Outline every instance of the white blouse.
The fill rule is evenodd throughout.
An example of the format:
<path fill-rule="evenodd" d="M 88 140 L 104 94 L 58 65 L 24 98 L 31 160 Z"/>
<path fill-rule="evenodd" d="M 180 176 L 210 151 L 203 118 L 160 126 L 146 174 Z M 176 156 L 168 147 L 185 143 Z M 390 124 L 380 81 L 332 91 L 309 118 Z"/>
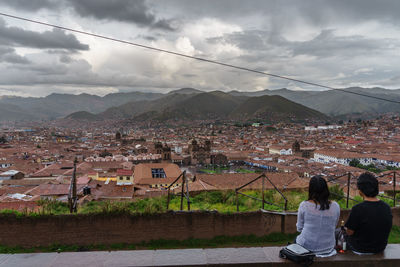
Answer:
<path fill-rule="evenodd" d="M 302 233 L 296 238 L 296 243 L 317 254 L 322 254 L 331 252 L 335 246 L 335 231 L 340 215 L 340 206 L 334 201 L 332 201 L 328 210 L 320 210 L 320 205 L 316 205 L 308 201 L 303 201 L 300 205 L 298 210 L 297 225 L 297 231 Z"/>

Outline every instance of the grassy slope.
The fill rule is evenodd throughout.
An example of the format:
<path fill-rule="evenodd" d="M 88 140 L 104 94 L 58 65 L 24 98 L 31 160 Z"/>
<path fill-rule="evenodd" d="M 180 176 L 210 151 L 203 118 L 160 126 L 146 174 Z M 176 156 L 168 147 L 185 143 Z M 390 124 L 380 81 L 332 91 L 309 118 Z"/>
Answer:
<path fill-rule="evenodd" d="M 296 117 L 297 119 L 314 118 L 318 118 L 323 119 L 327 118 L 325 115 L 315 110 L 306 107 L 300 104 L 291 101 L 283 97 L 275 95 L 273 96 L 266 96 L 254 97 L 248 99 L 234 110 L 231 114 L 232 117 L 246 117 L 248 118 L 253 117 L 257 118 L 275 114 L 277 116 L 287 116 L 291 115 Z"/>
<path fill-rule="evenodd" d="M 96 115 L 86 111 L 79 111 L 74 113 L 73 113 L 67 116 L 66 118 L 69 119 L 86 120 L 90 121 L 97 120 L 98 118 Z"/>

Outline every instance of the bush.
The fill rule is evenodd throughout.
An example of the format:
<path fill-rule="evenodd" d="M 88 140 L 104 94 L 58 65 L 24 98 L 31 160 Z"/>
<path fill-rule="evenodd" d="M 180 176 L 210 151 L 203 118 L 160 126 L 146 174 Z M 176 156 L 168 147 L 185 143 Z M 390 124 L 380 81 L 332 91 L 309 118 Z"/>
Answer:
<path fill-rule="evenodd" d="M 330 194 L 330 199 L 333 200 L 338 201 L 344 198 L 345 196 L 343 189 L 338 185 L 335 185 L 329 188 Z"/>
<path fill-rule="evenodd" d="M 64 214 L 69 213 L 69 209 L 68 204 L 57 200 L 51 199 L 45 199 L 37 201 L 39 207 L 40 205 L 41 209 L 40 213 L 43 214 L 53 214 L 55 215 L 60 214 Z"/>
<path fill-rule="evenodd" d="M 358 167 L 360 165 L 360 161 L 357 159 L 353 159 L 349 162 L 349 166 L 356 167 Z"/>

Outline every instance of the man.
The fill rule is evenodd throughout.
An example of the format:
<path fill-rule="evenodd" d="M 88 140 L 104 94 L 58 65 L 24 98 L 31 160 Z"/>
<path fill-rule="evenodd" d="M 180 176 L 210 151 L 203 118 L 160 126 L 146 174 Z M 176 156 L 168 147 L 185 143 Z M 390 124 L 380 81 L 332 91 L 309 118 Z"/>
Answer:
<path fill-rule="evenodd" d="M 360 175 L 357 181 L 357 187 L 361 196 L 364 200 L 362 203 L 355 205 L 352 209 L 349 217 L 345 225 L 347 229 L 348 238 L 347 242 L 350 249 L 357 253 L 378 253 L 383 251 L 386 247 L 388 241 L 388 237 L 392 226 L 392 214 L 389 205 L 377 198 L 379 191 L 378 182 L 373 174 L 367 172 Z"/>

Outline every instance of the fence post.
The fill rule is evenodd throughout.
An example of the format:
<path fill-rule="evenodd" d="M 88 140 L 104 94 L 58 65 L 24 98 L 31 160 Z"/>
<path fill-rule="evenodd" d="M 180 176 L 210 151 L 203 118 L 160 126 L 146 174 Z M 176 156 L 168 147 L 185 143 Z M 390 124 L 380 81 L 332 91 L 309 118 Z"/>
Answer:
<path fill-rule="evenodd" d="M 186 180 L 186 193 L 187 201 L 188 211 L 190 211 L 190 201 L 189 188 L 189 184 L 187 180 L 186 179 L 186 175 L 184 175 L 184 179 Z"/>
<path fill-rule="evenodd" d="M 393 204 L 395 208 L 396 206 L 396 170 L 393 174 Z"/>
<path fill-rule="evenodd" d="M 262 209 L 264 209 L 265 198 L 264 194 L 265 186 L 265 178 L 263 175 L 262 180 Z"/>
<path fill-rule="evenodd" d="M 238 192 L 236 188 L 235 192 L 236 196 L 236 200 L 237 212 L 239 212 L 239 205 L 238 196 Z"/>
<path fill-rule="evenodd" d="M 170 187 L 168 187 L 167 203 L 167 210 L 169 210 L 170 195 Z"/>
<path fill-rule="evenodd" d="M 182 180 L 181 195 L 180 209 L 182 212 L 183 208 L 183 200 L 184 194 L 185 178 L 185 173 L 183 173 Z"/>
<path fill-rule="evenodd" d="M 349 206 L 349 202 L 350 186 L 351 174 L 352 173 L 348 172 L 347 187 L 347 195 L 346 206 L 347 210 Z"/>

